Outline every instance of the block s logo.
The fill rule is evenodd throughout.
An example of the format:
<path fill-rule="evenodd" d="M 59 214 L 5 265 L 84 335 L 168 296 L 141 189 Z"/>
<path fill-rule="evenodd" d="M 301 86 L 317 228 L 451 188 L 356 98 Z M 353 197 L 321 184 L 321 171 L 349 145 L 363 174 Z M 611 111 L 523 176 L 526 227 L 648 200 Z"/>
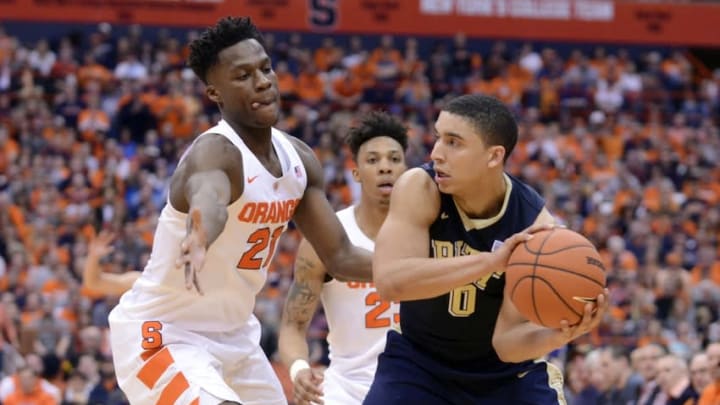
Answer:
<path fill-rule="evenodd" d="M 338 0 L 308 0 L 308 13 L 309 23 L 311 27 L 319 29 L 327 29 L 332 28 L 337 25 L 339 16 L 338 7 Z"/>

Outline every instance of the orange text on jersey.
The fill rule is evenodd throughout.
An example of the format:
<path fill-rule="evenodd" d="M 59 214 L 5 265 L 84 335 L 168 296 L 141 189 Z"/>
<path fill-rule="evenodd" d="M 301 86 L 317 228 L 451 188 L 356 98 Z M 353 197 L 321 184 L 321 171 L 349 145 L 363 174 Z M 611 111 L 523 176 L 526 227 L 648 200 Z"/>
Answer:
<path fill-rule="evenodd" d="M 374 283 L 370 282 L 351 281 L 346 283 L 348 288 L 354 289 L 375 288 L 375 287 Z"/>
<path fill-rule="evenodd" d="M 290 200 L 262 202 L 249 202 L 244 205 L 238 214 L 238 218 L 241 222 L 254 223 L 284 223 L 290 221 L 294 213 L 295 209 L 299 203 L 301 199 L 288 199 Z"/>

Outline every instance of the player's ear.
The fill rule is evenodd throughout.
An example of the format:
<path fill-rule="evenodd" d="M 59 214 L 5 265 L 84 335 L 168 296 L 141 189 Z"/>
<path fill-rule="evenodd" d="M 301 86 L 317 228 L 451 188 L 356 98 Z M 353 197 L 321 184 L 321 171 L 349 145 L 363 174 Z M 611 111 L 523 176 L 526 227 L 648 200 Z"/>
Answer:
<path fill-rule="evenodd" d="M 219 105 L 222 105 L 222 99 L 219 93 L 216 88 L 212 84 L 208 84 L 206 87 L 205 92 L 208 98 L 212 101 Z"/>
<path fill-rule="evenodd" d="M 360 183 L 360 181 L 359 172 L 356 164 L 355 164 L 352 169 L 351 173 L 353 178 L 356 182 Z"/>
<path fill-rule="evenodd" d="M 495 167 L 502 166 L 504 162 L 505 154 L 505 147 L 498 145 L 496 145 L 489 148 L 488 153 L 488 167 L 494 168 Z"/>

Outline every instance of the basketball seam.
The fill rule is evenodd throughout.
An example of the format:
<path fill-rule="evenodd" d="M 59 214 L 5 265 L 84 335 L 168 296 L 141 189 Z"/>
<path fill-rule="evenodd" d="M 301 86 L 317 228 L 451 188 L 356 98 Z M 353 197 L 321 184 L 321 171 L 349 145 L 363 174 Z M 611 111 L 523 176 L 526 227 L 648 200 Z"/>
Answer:
<path fill-rule="evenodd" d="M 535 254 L 535 262 L 532 268 L 532 275 L 533 277 L 531 283 L 531 299 L 533 304 L 533 308 L 537 318 L 541 324 L 544 324 L 541 317 L 536 304 L 535 295 L 535 290 L 534 285 L 536 268 L 538 263 L 540 259 L 540 252 L 542 252 L 542 248 L 549 239 L 551 235 L 556 231 L 553 228 L 545 237 L 540 243 L 539 250 L 537 254 Z M 527 242 L 525 244 L 527 247 Z"/>
<path fill-rule="evenodd" d="M 522 280 L 527 278 L 531 278 L 533 283 L 535 278 L 536 278 L 546 284 L 547 286 L 557 297 L 571 312 L 580 317 L 582 317 L 582 313 L 579 312 L 574 309 L 552 285 L 551 283 L 541 277 L 529 275 L 527 275 L 520 278 L 516 281 L 515 286 L 512 291 L 519 285 Z M 548 327 L 539 317 L 538 319 L 541 325 Z M 534 305 L 534 299 L 533 302 Z"/>
<path fill-rule="evenodd" d="M 595 249 L 595 247 L 591 245 L 587 244 L 580 244 L 565 246 L 556 250 L 552 251 L 542 252 L 544 251 L 534 251 L 530 249 L 527 243 L 524 243 L 525 248 L 528 253 L 538 255 L 550 255 L 577 248 L 584 247 Z"/>
<path fill-rule="evenodd" d="M 571 274 L 584 278 L 592 282 L 601 287 L 605 287 L 605 285 L 599 282 L 595 279 L 584 274 L 575 272 L 570 270 L 559 267 L 543 264 L 536 264 L 524 262 L 515 262 L 507 265 L 506 267 L 519 266 L 526 266 L 530 265 L 539 267 Z M 533 268 L 533 277 L 535 276 Z"/>

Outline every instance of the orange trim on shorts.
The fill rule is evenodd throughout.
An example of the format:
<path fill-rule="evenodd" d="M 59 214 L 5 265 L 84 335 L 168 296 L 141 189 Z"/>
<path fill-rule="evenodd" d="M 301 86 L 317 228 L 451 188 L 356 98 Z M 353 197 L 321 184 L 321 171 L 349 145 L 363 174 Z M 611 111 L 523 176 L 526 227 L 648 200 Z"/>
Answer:
<path fill-rule="evenodd" d="M 189 388 L 189 383 L 181 372 L 178 372 L 163 390 L 158 400 L 157 405 L 174 405 L 176 401 L 181 395 L 185 390 Z"/>
<path fill-rule="evenodd" d="M 190 404 L 191 405 L 199 405 L 199 398 L 195 398 Z"/>
<path fill-rule="evenodd" d="M 174 361 L 173 357 L 167 347 L 165 347 L 148 359 L 137 374 L 137 378 L 150 389 L 152 389 L 165 371 L 170 367 Z"/>

